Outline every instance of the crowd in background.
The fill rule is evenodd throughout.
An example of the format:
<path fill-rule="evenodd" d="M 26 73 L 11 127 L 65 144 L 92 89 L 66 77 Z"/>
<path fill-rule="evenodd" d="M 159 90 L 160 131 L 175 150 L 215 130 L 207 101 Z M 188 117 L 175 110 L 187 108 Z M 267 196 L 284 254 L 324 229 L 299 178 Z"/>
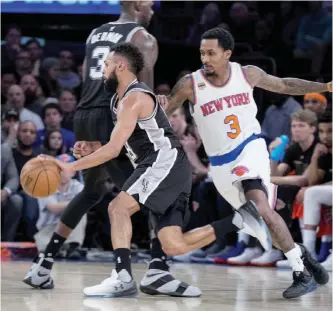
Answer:
<path fill-rule="evenodd" d="M 20 171 L 26 162 L 42 153 L 60 157 L 68 161 L 75 141 L 73 130 L 73 117 L 80 98 L 82 82 L 82 54 L 76 56 L 74 51 L 66 49 L 49 49 L 19 27 L 18 24 L 9 26 L 1 50 L 1 106 L 2 114 L 1 137 L 1 185 L 2 241 L 36 241 L 38 248 L 42 249 L 53 231 L 57 221 L 69 202 L 83 187 L 80 176 L 62 176 L 61 186 L 55 194 L 45 199 L 34 199 L 25 194 L 19 182 Z M 261 10 L 258 2 L 232 2 L 224 12 L 217 3 L 205 3 L 195 9 L 197 20 L 184 27 L 179 27 L 179 14 L 166 22 L 162 13 L 158 14 L 153 23 L 152 33 L 172 50 L 178 51 L 183 47 L 171 45 L 178 41 L 197 50 L 202 32 L 217 26 L 230 30 L 236 41 L 234 59 L 267 67 L 273 74 L 307 77 L 321 81 L 328 76 L 331 81 L 332 21 L 331 2 L 312 1 L 305 6 L 280 1 L 278 11 Z M 258 104 L 262 125 L 262 132 L 270 152 L 281 143 L 280 136 L 287 135 L 290 139 L 283 158 L 278 161 L 271 161 L 272 181 L 279 186 L 276 208 L 286 221 L 296 241 L 303 241 L 314 254 L 316 250 L 316 235 L 322 239 L 317 246 L 320 261 L 325 261 L 329 256 L 332 242 L 331 209 L 322 202 L 316 203 L 321 208 L 317 212 L 318 224 L 304 224 L 303 218 L 315 202 L 308 199 L 313 185 L 327 183 L 332 189 L 332 177 L 331 134 L 325 132 L 329 123 L 332 132 L 331 119 L 332 100 L 329 94 L 310 93 L 301 98 L 261 91 L 253 93 Z M 193 185 L 191 203 L 192 214 L 187 230 L 210 223 L 231 213 L 231 207 L 217 192 L 210 177 L 208 160 L 199 135 L 189 113 L 188 103 L 171 115 L 170 122 L 188 156 L 193 168 Z M 276 248 L 266 254 L 255 240 L 244 234 L 232 234 L 206 248 L 173 259 L 181 261 L 210 262 L 237 264 L 271 265 L 283 258 L 283 254 Z M 81 247 L 111 249 L 106 209 L 105 205 L 94 209 L 80 223 L 58 256 L 69 258 L 81 258 Z M 172 70 L 177 72 L 172 78 L 162 69 L 168 61 L 161 49 L 159 62 L 155 74 L 156 81 L 155 90 L 156 94 L 168 95 L 174 82 L 195 68 L 176 66 Z M 145 214 L 134 217 L 133 247 L 148 248 L 148 228 Z M 109 179 L 110 196 L 104 200 L 110 201 L 117 191 Z M 188 3 L 181 19 L 185 24 L 189 13 Z M 32 37 L 22 45 L 23 36 Z M 199 52 L 191 56 L 199 61 Z M 312 175 L 307 175 L 310 167 Z"/>

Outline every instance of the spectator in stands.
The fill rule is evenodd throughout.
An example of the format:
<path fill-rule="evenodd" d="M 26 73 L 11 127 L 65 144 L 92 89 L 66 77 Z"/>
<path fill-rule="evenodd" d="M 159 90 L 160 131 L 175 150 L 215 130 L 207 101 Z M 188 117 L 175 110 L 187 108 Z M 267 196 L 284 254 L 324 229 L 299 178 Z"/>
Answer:
<path fill-rule="evenodd" d="M 1 130 L 1 143 L 5 142 L 11 147 L 15 146 L 17 142 L 17 132 L 19 125 L 19 115 L 16 110 L 12 109 L 10 109 L 3 114 Z"/>
<path fill-rule="evenodd" d="M 44 251 L 46 246 L 52 235 L 62 214 L 71 200 L 83 189 L 83 185 L 78 181 L 71 178 L 74 176 L 63 171 L 61 173 L 61 183 L 57 192 L 50 196 L 42 199 L 38 199 L 40 215 L 37 223 L 37 227 L 39 231 L 35 236 L 35 240 L 39 251 Z M 82 246 L 85 236 L 85 230 L 87 222 L 87 218 L 85 214 L 82 219 L 69 236 L 60 252 L 62 257 L 65 257 L 73 259 L 78 259 L 82 256 L 79 251 L 79 247 Z"/>
<path fill-rule="evenodd" d="M 257 22 L 255 26 L 255 40 L 253 46 L 253 51 L 257 53 L 260 56 L 273 56 L 276 51 L 276 43 L 275 45 L 276 40 L 273 38 L 272 25 L 267 21 L 263 19 Z"/>
<path fill-rule="evenodd" d="M 39 81 L 39 82 L 42 88 L 44 96 L 47 97 L 57 97 L 58 94 L 60 89 L 57 80 L 60 71 L 59 60 L 56 58 L 47 58 L 42 62 L 41 67 Z"/>
<path fill-rule="evenodd" d="M 314 257 L 316 257 L 315 246 L 316 248 L 316 231 L 320 221 L 321 211 L 321 205 L 332 206 L 332 124 L 332 112 L 325 112 L 318 121 L 319 135 L 320 143 L 317 144 L 312 156 L 307 175 L 310 185 L 320 185 L 307 188 L 304 194 L 304 230 L 303 241 L 305 245 Z M 328 265 L 330 260 L 330 269 L 332 270 L 332 260 L 330 255 L 326 264 Z"/>
<path fill-rule="evenodd" d="M 18 75 L 20 78 L 27 74 L 31 74 L 32 70 L 32 63 L 30 55 L 28 51 L 22 50 L 21 51 L 17 53 L 15 60 L 15 70 Z"/>
<path fill-rule="evenodd" d="M 171 89 L 168 83 L 164 82 L 166 83 L 161 83 L 156 86 L 155 90 L 155 94 L 161 95 L 165 95 L 166 96 L 170 94 L 171 90 Z"/>
<path fill-rule="evenodd" d="M 7 101 L 8 97 L 8 90 L 11 85 L 16 84 L 17 84 L 18 80 L 18 79 L 15 73 L 9 69 L 3 69 L 1 73 L 1 105 L 5 105 Z"/>
<path fill-rule="evenodd" d="M 63 119 L 61 124 L 62 128 L 64 128 L 68 130 L 73 131 L 73 121 L 74 115 L 76 110 L 77 100 L 76 96 L 73 91 L 68 89 L 68 90 L 65 89 L 61 91 L 59 98 L 59 105 L 63 112 Z"/>
<path fill-rule="evenodd" d="M 14 66 L 14 62 L 16 58 L 17 53 L 21 50 L 20 46 L 21 34 L 21 29 L 16 25 L 12 25 L 8 27 L 7 33 L 5 39 L 5 44 L 1 46 L 1 66 L 9 66 L 13 67 Z"/>
<path fill-rule="evenodd" d="M 33 144 L 36 138 L 37 130 L 35 124 L 29 121 L 24 121 L 19 123 L 17 134 L 17 145 L 12 151 L 18 173 L 20 174 L 22 169 L 26 162 L 38 155 L 40 152 L 33 148 Z"/>
<path fill-rule="evenodd" d="M 60 130 L 52 130 L 48 132 L 47 131 L 47 135 L 43 143 L 43 151 L 42 153 L 56 157 L 57 156 L 66 153 L 66 148 L 64 144 L 62 135 Z"/>
<path fill-rule="evenodd" d="M 74 133 L 61 127 L 61 123 L 63 119 L 63 112 L 58 104 L 52 103 L 45 105 L 43 109 L 42 116 L 46 126 L 45 130 L 39 130 L 37 134 L 37 138 L 34 146 L 41 146 L 46 138 L 48 132 L 55 130 L 59 130 L 62 135 L 63 141 L 67 151 L 70 151 L 74 145 L 75 141 Z"/>
<path fill-rule="evenodd" d="M 294 113 L 302 109 L 302 106 L 291 96 L 269 92 L 269 96 L 271 99 L 271 104 L 265 113 L 265 117 L 262 126 L 262 132 L 269 140 L 273 140 L 277 137 L 284 135 L 290 136 L 290 131 L 291 127 L 290 116 Z"/>
<path fill-rule="evenodd" d="M 326 109 L 327 107 L 327 100 L 325 96 L 319 93 L 309 93 L 304 96 L 303 105 L 304 105 L 304 109 L 309 110 L 314 112 L 318 115 L 322 114 Z"/>
<path fill-rule="evenodd" d="M 29 121 L 23 121 L 25 122 L 20 122 L 17 133 L 17 146 L 12 149 L 13 155 L 18 173 L 20 175 L 22 169 L 25 164 L 31 159 L 38 155 L 39 151 L 33 148 L 33 142 L 35 141 L 36 137 L 37 130 L 35 124 Z M 18 193 L 23 200 L 23 222 L 25 225 L 25 238 L 31 241 L 33 240 L 33 236 L 36 232 L 36 224 L 38 217 L 38 207 L 37 200 L 31 197 L 24 192 L 21 185 L 19 185 L 19 191 Z"/>
<path fill-rule="evenodd" d="M 22 88 L 24 92 L 25 96 L 25 107 L 30 110 L 39 115 L 41 115 L 43 107 L 43 103 L 42 105 L 43 99 L 42 95 L 40 92 L 41 90 L 38 83 L 36 79 L 33 75 L 28 74 L 23 76 L 20 81 L 20 85 Z"/>
<path fill-rule="evenodd" d="M 6 144 L 2 144 L 1 147 L 1 217 L 2 222 L 1 231 L 1 241 L 14 241 L 16 233 L 16 229 L 21 218 L 23 202 L 21 197 L 15 193 L 17 190 L 19 182 L 19 178 L 18 173 L 16 169 L 14 160 L 12 155 L 11 148 Z"/>
<path fill-rule="evenodd" d="M 32 121 L 36 126 L 38 130 L 40 130 L 44 129 L 44 125 L 40 117 L 40 116 L 26 108 L 25 107 L 25 96 L 22 88 L 18 85 L 13 85 L 9 88 L 8 95 L 8 101 L 6 105 L 7 107 L 5 108 L 12 108 L 16 110 L 19 114 L 20 118 L 20 121 Z"/>
<path fill-rule="evenodd" d="M 318 141 L 316 139 L 314 134 L 316 130 L 317 120 L 316 114 L 314 112 L 306 110 L 300 110 L 292 115 L 291 120 L 291 129 L 293 144 L 286 149 L 285 156 L 281 163 L 276 162 L 271 160 L 271 170 L 272 182 L 279 185 L 285 184 L 299 186 L 299 187 L 306 186 L 308 182 L 305 176 L 303 175 L 311 160 L 313 152 Z M 295 176 L 285 176 L 293 171 L 295 172 Z M 269 149 L 272 150 L 273 142 Z"/>
<path fill-rule="evenodd" d="M 200 44 L 201 36 L 206 30 L 210 29 L 215 27 L 221 23 L 221 16 L 219 8 L 217 4 L 213 2 L 209 2 L 204 8 L 202 12 L 199 24 L 194 25 L 191 29 L 190 29 L 188 38 L 186 39 L 187 43 L 198 45 Z"/>
<path fill-rule="evenodd" d="M 234 37 L 236 42 L 246 42 L 252 44 L 254 36 L 254 30 L 255 20 L 257 19 L 257 15 L 254 11 L 252 14 L 249 11 L 248 6 L 244 3 L 240 2 L 236 2 L 232 4 L 232 5 L 229 11 L 229 15 L 230 21 L 228 24 Z"/>
<path fill-rule="evenodd" d="M 62 88 L 68 88 L 73 89 L 79 86 L 81 82 L 79 77 L 76 73 L 72 71 L 72 69 L 74 65 L 73 55 L 71 51 L 66 50 L 62 50 L 60 53 L 60 72 L 57 78 L 58 85 Z"/>
<path fill-rule="evenodd" d="M 308 58 L 312 60 L 311 71 L 314 74 L 320 74 L 322 63 L 324 58 L 327 46 L 332 43 L 332 17 L 324 10 L 322 10 L 322 1 L 309 1 L 308 3 L 310 12 L 302 18 L 297 34 L 296 45 L 294 52 L 294 56 L 297 58 Z"/>
<path fill-rule="evenodd" d="M 42 48 L 38 40 L 34 38 L 31 38 L 25 45 L 25 49 L 30 53 L 32 64 L 32 75 L 36 77 L 40 76 L 39 75 L 41 62 L 42 52 Z"/>

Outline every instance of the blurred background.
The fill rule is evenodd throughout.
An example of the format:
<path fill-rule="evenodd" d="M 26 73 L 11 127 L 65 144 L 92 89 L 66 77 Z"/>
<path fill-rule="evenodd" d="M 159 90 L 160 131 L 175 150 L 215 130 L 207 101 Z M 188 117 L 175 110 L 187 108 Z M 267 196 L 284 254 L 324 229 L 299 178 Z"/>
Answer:
<path fill-rule="evenodd" d="M 43 152 L 55 156 L 70 154 L 75 141 L 73 131 L 73 118 L 80 96 L 85 42 L 92 29 L 118 18 L 120 11 L 119 1 L 18 1 L 2 0 L 1 5 L 2 17 L 1 40 L 1 80 L 2 148 L 1 184 L 2 242 L 36 242 L 49 232 L 61 215 L 45 209 L 45 202 L 28 197 L 21 188 L 18 177 L 23 166 L 28 160 Z M 332 80 L 332 1 L 225 1 L 221 2 L 197 1 L 155 1 L 154 16 L 148 30 L 156 37 L 159 45 L 159 55 L 155 70 L 155 94 L 169 94 L 172 87 L 181 76 L 200 68 L 199 46 L 201 35 L 210 28 L 221 27 L 231 31 L 236 43 L 231 61 L 258 66 L 269 73 L 281 77 L 296 77 L 313 81 L 328 82 Z M 194 168 L 191 209 L 192 215 L 188 230 L 211 222 L 230 213 L 230 207 L 217 192 L 209 176 L 208 161 L 185 104 L 185 109 L 174 113 L 170 121 L 186 152 L 195 152 L 203 165 Z M 258 109 L 258 116 L 268 147 L 278 136 L 287 135 L 290 139 L 289 147 L 298 142 L 292 131 L 293 119 L 312 127 L 311 115 L 291 117 L 301 110 L 311 111 L 317 115 L 333 108 L 331 94 L 309 94 L 305 97 L 279 95 L 255 88 L 254 94 Z M 83 258 L 88 254 L 96 256 L 112 256 L 109 234 L 109 224 L 105 205 L 96 208 L 89 213 L 82 227 L 84 234 L 75 241 L 70 241 L 70 251 L 64 249 L 58 257 Z M 262 249 L 248 237 L 234 234 L 204 249 L 174 260 L 224 263 L 230 258 L 244 256 L 228 263 L 248 264 L 264 254 Z M 290 185 L 286 181 L 281 183 L 286 189 L 280 196 L 280 208 L 296 240 L 302 241 L 302 215 L 294 215 L 295 205 L 303 204 L 301 193 L 304 189 L 303 185 L 297 183 Z M 134 230 L 132 250 L 138 254 L 138 260 L 147 260 L 149 243 L 146 215 L 142 212 L 133 218 Z M 322 262 L 329 256 L 331 245 L 331 211 L 329 207 L 324 216 L 325 229 L 316 242 L 317 252 L 323 251 Z M 289 174 L 302 174 L 311 160 L 311 150 L 300 149 L 293 160 L 284 159 L 290 166 Z M 264 263 L 271 264 L 283 259 L 283 255 L 276 250 Z M 110 195 L 104 199 L 106 205 L 118 191 L 109 179 Z M 192 128 L 193 139 L 182 139 L 188 127 Z M 21 256 L 20 246 L 13 246 L 11 250 L 15 256 Z M 302 170 L 296 172 L 294 165 L 295 160 L 303 162 Z M 50 220 L 42 225 L 40 220 L 46 212 Z M 76 195 L 74 191 L 62 199 L 66 202 Z M 82 179 L 79 173 L 75 180 L 82 183 Z M 27 248 L 33 253 L 36 245 Z"/>

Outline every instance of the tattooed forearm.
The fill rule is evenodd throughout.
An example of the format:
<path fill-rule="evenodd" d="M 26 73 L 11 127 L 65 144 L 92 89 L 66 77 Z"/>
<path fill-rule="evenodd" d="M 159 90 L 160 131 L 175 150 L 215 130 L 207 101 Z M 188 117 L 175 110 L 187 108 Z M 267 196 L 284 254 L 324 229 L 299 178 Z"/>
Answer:
<path fill-rule="evenodd" d="M 321 83 L 309 81 L 304 80 L 295 78 L 282 78 L 279 83 L 274 84 L 274 87 L 276 87 L 276 89 L 272 88 L 272 92 L 273 91 L 280 93 L 292 95 L 303 95 L 307 93 L 316 92 L 326 92 L 328 91 L 328 87 L 326 83 Z M 262 84 L 270 86 L 269 85 L 270 82 L 268 78 L 267 81 L 263 81 Z"/>
<path fill-rule="evenodd" d="M 185 76 L 179 80 L 173 88 L 170 94 L 167 96 L 168 100 L 168 104 L 165 111 L 167 115 L 171 115 L 176 109 L 180 108 L 185 100 L 190 99 L 191 101 L 191 95 L 190 95 L 192 91 L 191 80 L 191 75 L 187 75 Z"/>
<path fill-rule="evenodd" d="M 255 66 L 246 66 L 243 68 L 247 78 L 252 86 L 256 86 L 263 89 L 274 92 L 279 93 L 291 95 L 303 95 L 310 92 L 324 92 L 331 91 L 331 83 L 329 88 L 329 85 L 325 83 L 321 83 L 309 81 L 304 80 L 295 78 L 279 78 L 268 74 L 261 69 Z"/>

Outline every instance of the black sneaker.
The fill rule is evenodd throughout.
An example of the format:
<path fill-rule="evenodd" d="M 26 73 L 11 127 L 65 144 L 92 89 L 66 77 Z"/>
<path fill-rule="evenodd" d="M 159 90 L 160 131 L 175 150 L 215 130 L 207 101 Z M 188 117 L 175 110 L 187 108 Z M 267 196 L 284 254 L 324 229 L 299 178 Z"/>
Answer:
<path fill-rule="evenodd" d="M 302 258 L 304 265 L 309 272 L 313 275 L 316 282 L 321 285 L 327 284 L 329 280 L 329 275 L 325 268 L 316 260 L 311 256 L 310 252 L 306 249 L 304 245 L 300 244 L 297 244 L 300 246 L 302 253 Z"/>
<path fill-rule="evenodd" d="M 303 272 L 293 272 L 293 281 L 292 285 L 283 292 L 283 297 L 287 299 L 296 298 L 311 292 L 317 289 L 318 286 L 313 277 L 305 268 Z"/>

